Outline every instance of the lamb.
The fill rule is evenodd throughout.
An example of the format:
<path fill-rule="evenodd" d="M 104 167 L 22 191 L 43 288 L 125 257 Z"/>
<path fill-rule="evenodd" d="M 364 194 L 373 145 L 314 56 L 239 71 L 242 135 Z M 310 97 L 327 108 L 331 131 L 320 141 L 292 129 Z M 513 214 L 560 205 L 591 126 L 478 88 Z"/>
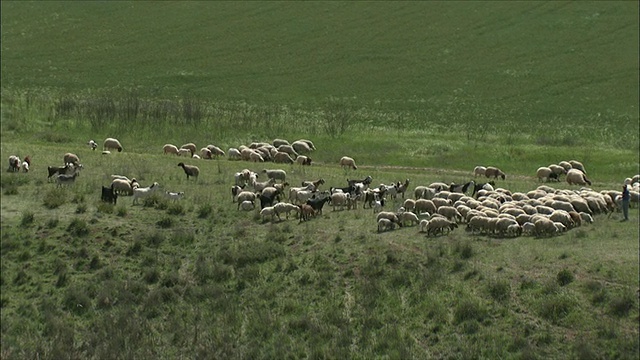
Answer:
<path fill-rule="evenodd" d="M 70 185 L 74 183 L 75 182 L 75 178 L 78 176 L 78 172 L 76 170 L 72 175 L 62 174 L 57 175 L 56 179 L 57 183 L 57 187 L 60 187 L 64 185 Z"/>
<path fill-rule="evenodd" d="M 386 218 L 381 218 L 377 220 L 378 232 L 378 233 L 389 230 L 394 230 L 396 225 L 393 221 Z"/>
<path fill-rule="evenodd" d="M 566 175 L 567 171 L 565 168 L 559 165 L 554 164 L 550 164 L 547 168 L 551 169 L 552 173 L 556 175 L 558 179 L 562 175 Z"/>
<path fill-rule="evenodd" d="M 266 174 L 267 178 L 276 180 L 280 180 L 284 182 L 286 179 L 286 173 L 284 170 L 280 169 L 276 169 L 270 170 L 265 169 L 261 171 Z"/>
<path fill-rule="evenodd" d="M 178 149 L 178 156 L 188 157 L 192 157 L 194 153 L 189 149 L 185 148 L 182 148 Z"/>
<path fill-rule="evenodd" d="M 87 144 L 91 149 L 95 151 L 98 146 L 98 144 L 93 140 L 89 140 L 89 142 Z"/>
<path fill-rule="evenodd" d="M 276 151 L 276 152 L 273 156 L 273 162 L 276 163 L 282 163 L 293 164 L 294 160 L 292 159 L 288 153 Z"/>
<path fill-rule="evenodd" d="M 23 161 L 21 165 L 21 167 L 25 173 L 29 171 L 30 163 L 26 161 Z"/>
<path fill-rule="evenodd" d="M 581 171 L 585 174 L 586 174 L 586 171 L 584 166 L 581 162 L 574 160 L 570 160 L 569 163 L 572 167 L 573 169 L 577 169 Z"/>
<path fill-rule="evenodd" d="M 585 173 L 584 173 L 580 170 L 576 169 L 572 169 L 567 172 L 566 180 L 569 185 L 574 185 L 572 184 L 581 185 L 592 185 L 591 181 L 587 179 Z"/>
<path fill-rule="evenodd" d="M 106 187 L 102 186 L 101 199 L 103 201 L 109 203 L 113 203 L 115 206 L 117 199 L 118 195 L 114 190 L 112 187 Z"/>
<path fill-rule="evenodd" d="M 473 171 L 474 175 L 474 177 L 481 176 L 485 176 L 486 168 L 487 167 L 481 166 L 476 166 Z"/>
<path fill-rule="evenodd" d="M 242 191 L 237 195 L 236 200 L 238 204 L 238 209 L 240 209 L 240 206 L 242 202 L 247 201 L 255 202 L 256 198 L 256 194 L 250 191 Z"/>
<path fill-rule="evenodd" d="M 408 211 L 404 211 L 398 215 L 399 223 L 405 226 L 408 221 L 409 225 L 413 224 L 418 225 L 420 221 L 420 220 L 416 214 L 412 212 Z"/>
<path fill-rule="evenodd" d="M 255 205 L 253 201 L 246 200 L 240 203 L 239 204 L 239 208 L 243 210 L 244 211 L 250 211 L 254 209 L 255 209 Z"/>
<path fill-rule="evenodd" d="M 190 177 L 194 177 L 197 181 L 200 170 L 197 166 L 190 165 L 186 165 L 182 162 L 181 162 L 176 165 L 182 167 L 187 177 L 187 181 Z"/>
<path fill-rule="evenodd" d="M 165 197 L 175 202 L 182 199 L 183 198 L 185 193 L 183 192 L 174 192 L 166 191 L 165 193 Z"/>
<path fill-rule="evenodd" d="M 315 216 L 315 211 L 310 205 L 304 204 L 298 206 L 300 210 L 299 209 L 300 217 L 300 222 L 304 221 L 308 221 L 312 216 Z"/>
<path fill-rule="evenodd" d="M 385 203 L 385 199 L 383 198 L 379 199 L 381 200 L 376 200 L 373 202 L 373 206 L 371 206 L 373 209 L 373 213 L 377 213 L 381 212 L 383 207 Z"/>
<path fill-rule="evenodd" d="M 413 211 L 415 208 L 416 200 L 410 199 L 406 199 L 403 204 L 403 207 L 408 211 Z"/>
<path fill-rule="evenodd" d="M 340 159 L 339 164 L 344 168 L 351 168 L 355 170 L 357 170 L 357 167 L 353 158 L 345 156 L 344 156 Z"/>
<path fill-rule="evenodd" d="M 312 162 L 312 160 L 310 157 L 302 155 L 298 155 L 296 158 L 295 162 L 300 165 L 305 166 L 310 166 Z"/>
<path fill-rule="evenodd" d="M 506 176 L 505 177 L 505 173 L 501 170 L 495 167 L 490 167 L 487 167 L 485 171 L 485 176 L 488 178 L 492 178 L 490 177 L 496 178 L 499 176 L 504 180 Z"/>
<path fill-rule="evenodd" d="M 104 140 L 103 145 L 103 150 L 117 150 L 118 152 L 122 152 L 123 148 L 118 140 L 114 138 L 108 138 Z"/>
<path fill-rule="evenodd" d="M 273 206 L 267 206 L 269 207 L 264 207 L 260 212 L 260 216 L 262 217 L 262 221 L 264 222 L 266 217 L 271 217 L 271 221 L 273 221 L 276 214 L 275 210 Z"/>
<path fill-rule="evenodd" d="M 19 157 L 15 155 L 11 155 L 9 158 L 9 166 L 8 171 L 11 172 L 19 172 L 19 170 L 21 166 L 21 161 Z"/>
<path fill-rule="evenodd" d="M 400 225 L 398 216 L 395 213 L 386 211 L 381 211 L 383 212 L 378 213 L 376 217 L 376 221 L 378 221 L 381 219 L 387 219 L 392 222 Z"/>
<path fill-rule="evenodd" d="M 149 197 L 150 196 L 159 188 L 159 184 L 155 181 L 151 186 L 143 188 L 139 188 L 133 189 L 133 205 L 134 205 L 138 203 L 138 199 L 143 198 Z"/>
<path fill-rule="evenodd" d="M 419 226 L 419 232 L 423 233 L 426 232 L 429 222 L 429 220 L 425 219 L 424 219 L 420 221 Z"/>
<path fill-rule="evenodd" d="M 63 160 L 64 164 L 72 163 L 74 166 L 78 166 L 80 165 L 80 161 L 78 156 L 72 153 L 67 153 L 63 156 Z"/>

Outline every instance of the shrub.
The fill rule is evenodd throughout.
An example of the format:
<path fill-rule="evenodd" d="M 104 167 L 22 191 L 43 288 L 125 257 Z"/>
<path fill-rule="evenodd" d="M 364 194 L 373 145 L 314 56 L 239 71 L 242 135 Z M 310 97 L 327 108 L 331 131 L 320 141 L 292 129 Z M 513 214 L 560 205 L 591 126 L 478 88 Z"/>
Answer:
<path fill-rule="evenodd" d="M 557 275 L 557 281 L 560 286 L 564 286 L 574 281 L 574 276 L 573 274 L 570 270 L 566 269 L 562 269 Z"/>
<path fill-rule="evenodd" d="M 86 290 L 81 289 L 76 285 L 68 288 L 66 292 L 63 300 L 63 304 L 66 309 L 77 314 L 81 314 L 88 310 L 91 304 L 91 300 L 87 294 Z"/>
<path fill-rule="evenodd" d="M 85 213 L 87 209 L 87 205 L 83 203 L 79 204 L 78 205 L 75 212 L 78 214 L 80 214 Z"/>
<path fill-rule="evenodd" d="M 631 291 L 624 291 L 623 293 L 613 297 L 609 303 L 609 309 L 610 313 L 616 316 L 621 317 L 628 315 L 629 311 L 635 306 L 636 301 L 634 296 Z"/>
<path fill-rule="evenodd" d="M 542 317 L 555 323 L 567 316 L 571 312 L 575 305 L 575 301 L 571 298 L 565 295 L 550 295 L 542 298 L 540 305 L 539 313 Z"/>
<path fill-rule="evenodd" d="M 487 311 L 479 301 L 468 298 L 462 300 L 454 307 L 454 320 L 456 324 L 466 321 L 471 320 L 475 320 L 481 322 L 487 315 Z"/>
<path fill-rule="evenodd" d="M 198 217 L 202 219 L 208 218 L 211 213 L 212 213 L 213 209 L 213 207 L 209 204 L 205 204 L 200 206 L 197 212 L 198 212 Z"/>
<path fill-rule="evenodd" d="M 494 300 L 499 301 L 504 301 L 510 298 L 511 285 L 510 285 L 509 281 L 502 279 L 498 279 L 490 282 L 487 286 L 488 293 Z"/>
<path fill-rule="evenodd" d="M 112 203 L 108 203 L 101 201 L 96 205 L 96 207 L 98 212 L 109 214 L 113 213 L 115 207 Z"/>
<path fill-rule="evenodd" d="M 126 207 L 122 206 L 119 206 L 116 211 L 116 215 L 120 217 L 124 217 L 126 216 L 128 211 Z"/>
<path fill-rule="evenodd" d="M 182 205 L 183 204 L 176 203 L 168 206 L 167 213 L 170 215 L 184 215 L 185 211 Z"/>
<path fill-rule="evenodd" d="M 54 188 L 47 191 L 44 196 L 43 203 L 45 207 L 49 209 L 53 209 L 57 208 L 66 203 L 66 196 L 64 188 Z"/>
<path fill-rule="evenodd" d="M 155 267 L 146 270 L 143 276 L 144 281 L 148 284 L 152 284 L 157 282 L 160 278 L 160 274 L 159 270 Z"/>
<path fill-rule="evenodd" d="M 27 227 L 31 225 L 34 221 L 34 215 L 32 212 L 26 211 L 24 212 L 23 212 L 21 220 L 21 226 L 23 227 Z"/>
<path fill-rule="evenodd" d="M 55 218 L 51 218 L 53 219 L 49 219 L 46 224 L 46 227 L 50 229 L 56 228 L 59 222 L 59 219 Z"/>
<path fill-rule="evenodd" d="M 156 222 L 157 226 L 161 227 L 162 228 L 170 228 L 172 227 L 174 222 L 173 218 L 170 217 L 166 217 Z"/>
<path fill-rule="evenodd" d="M 76 218 L 71 221 L 71 222 L 67 228 L 67 232 L 68 230 L 72 235 L 79 236 L 84 236 L 89 234 L 89 229 L 87 223 L 82 219 Z"/>

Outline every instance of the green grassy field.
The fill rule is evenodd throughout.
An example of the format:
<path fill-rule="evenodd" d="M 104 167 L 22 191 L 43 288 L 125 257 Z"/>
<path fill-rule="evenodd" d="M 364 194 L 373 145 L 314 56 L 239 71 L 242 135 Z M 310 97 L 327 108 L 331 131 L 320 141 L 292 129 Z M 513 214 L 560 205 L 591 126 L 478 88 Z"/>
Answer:
<path fill-rule="evenodd" d="M 282 167 L 274 164 L 189 160 L 201 168 L 199 181 L 186 180 L 176 157 L 161 155 L 162 144 L 195 142 L 200 148 L 212 143 L 225 149 L 254 141 L 309 138 L 317 145 L 312 167 L 284 166 L 291 184 L 323 177 L 329 186 L 345 186 L 345 179 L 372 175 L 375 184 L 411 180 L 410 192 L 418 185 L 469 181 L 475 165 L 496 165 L 508 174 L 497 186 L 522 193 L 537 187 L 536 168 L 574 158 L 584 163 L 595 190 L 619 189 L 623 179 L 639 173 L 638 2 L 25 2 L 3 1 L 2 6 L 2 86 L 1 157 L 31 155 L 34 163 L 29 173 L 1 173 L 1 359 L 123 359 L 474 358 L 516 358 L 637 359 L 639 352 L 639 264 L 638 207 L 631 209 L 632 222 L 619 223 L 620 213 L 595 216 L 595 222 L 551 238 L 501 238 L 472 235 L 460 228 L 446 236 L 426 238 L 415 226 L 379 234 L 371 209 L 335 211 L 327 206 L 322 216 L 301 224 L 295 219 L 264 223 L 257 213 L 237 211 L 229 190 L 237 170 Z M 164 190 L 185 191 L 186 199 L 176 204 L 164 201 L 133 206 L 131 197 L 120 197 L 115 207 L 99 202 L 99 190 L 113 173 L 138 178 L 144 187 L 157 180 Z M 63 153 L 77 152 L 85 168 L 74 186 L 63 190 L 46 181 L 47 165 L 60 165 Z M 126 151 L 104 156 L 84 145 L 89 139 L 120 138 Z M 336 163 L 342 155 L 354 156 L 360 169 L 344 171 Z M 576 190 L 580 188 L 559 182 L 552 187 Z"/>

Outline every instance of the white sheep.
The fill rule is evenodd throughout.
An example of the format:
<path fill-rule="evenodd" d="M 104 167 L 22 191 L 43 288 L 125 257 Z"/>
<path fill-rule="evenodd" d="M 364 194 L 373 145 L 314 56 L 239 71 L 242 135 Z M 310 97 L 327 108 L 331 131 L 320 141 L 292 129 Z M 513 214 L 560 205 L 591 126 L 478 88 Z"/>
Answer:
<path fill-rule="evenodd" d="M 270 217 L 272 222 L 274 220 L 274 216 L 277 214 L 274 207 L 272 206 L 267 206 L 269 207 L 264 207 L 260 212 L 260 216 L 261 216 L 263 221 L 265 221 L 265 218 Z"/>
<path fill-rule="evenodd" d="M 577 169 L 581 171 L 585 174 L 587 173 L 584 166 L 581 162 L 574 160 L 570 160 L 569 163 L 573 169 Z"/>
<path fill-rule="evenodd" d="M 553 179 L 557 179 L 557 175 L 553 172 L 553 170 L 548 167 L 539 167 L 536 172 L 536 175 L 538 179 L 538 181 L 550 181 L 553 177 Z"/>
<path fill-rule="evenodd" d="M 389 230 L 394 230 L 395 228 L 396 223 L 393 221 L 386 218 L 381 218 L 377 220 L 378 233 Z"/>
<path fill-rule="evenodd" d="M 280 152 L 284 152 L 289 154 L 292 158 L 296 158 L 299 155 L 291 145 L 282 145 L 276 148 Z"/>
<path fill-rule="evenodd" d="M 301 208 L 294 204 L 288 203 L 280 202 L 273 206 L 277 214 L 278 218 L 280 214 L 285 213 L 286 215 L 287 220 L 291 211 L 295 212 L 299 214 Z"/>
<path fill-rule="evenodd" d="M 76 155 L 72 153 L 65 153 L 63 157 L 64 164 L 72 163 L 74 166 L 78 166 L 80 163 L 79 157 Z"/>
<path fill-rule="evenodd" d="M 93 140 L 89 140 L 89 142 L 87 144 L 91 149 L 95 151 L 98 146 L 98 144 Z"/>
<path fill-rule="evenodd" d="M 200 150 L 200 154 L 203 160 L 204 159 L 212 159 L 212 151 L 207 148 L 201 148 Z"/>
<path fill-rule="evenodd" d="M 504 180 L 505 178 L 506 177 L 504 172 L 498 168 L 490 166 L 485 169 L 485 175 L 487 178 L 491 178 L 491 177 L 495 178 L 502 177 L 500 178 Z"/>
<path fill-rule="evenodd" d="M 133 188 L 130 181 L 129 180 L 119 179 L 113 179 L 111 184 L 111 188 L 114 192 L 114 193 L 122 195 L 132 195 L 133 193 Z"/>
<path fill-rule="evenodd" d="M 238 204 L 238 209 L 240 209 L 241 203 L 245 201 L 255 202 L 256 198 L 256 194 L 254 192 L 248 191 L 242 191 L 237 195 L 236 200 Z"/>
<path fill-rule="evenodd" d="M 239 208 L 243 210 L 244 211 L 250 211 L 254 209 L 255 209 L 255 205 L 254 201 L 245 200 L 240 203 L 239 204 Z"/>
<path fill-rule="evenodd" d="M 316 150 L 316 148 L 312 141 L 305 139 L 300 139 L 296 141 L 307 143 L 306 144 L 310 147 L 309 148 L 312 150 Z"/>
<path fill-rule="evenodd" d="M 183 145 L 179 148 L 189 149 L 191 153 L 191 154 L 195 154 L 197 152 L 197 148 L 195 144 L 193 143 L 187 143 Z"/>
<path fill-rule="evenodd" d="M 451 206 L 445 205 L 446 206 L 441 206 L 437 208 L 437 213 L 442 215 L 446 217 L 448 220 L 457 222 L 461 222 L 463 218 L 462 216 L 456 208 Z"/>
<path fill-rule="evenodd" d="M 309 145 L 305 142 L 301 141 L 294 141 L 291 145 L 295 151 L 299 154 L 307 154 L 311 152 L 312 150 Z"/>
<path fill-rule="evenodd" d="M 274 139 L 272 143 L 272 145 L 276 148 L 283 145 L 290 145 L 290 144 L 287 140 L 283 139 Z"/>
<path fill-rule="evenodd" d="M 265 173 L 268 179 L 280 180 L 284 182 L 286 179 L 286 171 L 281 169 L 274 169 L 270 170 L 266 169 L 263 169 L 261 173 Z"/>
<path fill-rule="evenodd" d="M 579 185 L 592 185 L 591 181 L 587 179 L 585 173 L 578 169 L 572 169 L 567 172 L 566 180 L 569 185 L 574 185 L 572 184 Z"/>
<path fill-rule="evenodd" d="M 354 159 L 350 157 L 344 156 L 340 159 L 339 163 L 341 167 L 346 168 L 351 168 L 355 170 L 357 169 L 357 167 Z"/>
<path fill-rule="evenodd" d="M 406 225 L 407 221 L 411 226 L 413 224 L 418 225 L 420 221 L 420 220 L 416 214 L 412 212 L 408 211 L 403 211 L 397 215 L 399 220 L 399 224 Z"/>
<path fill-rule="evenodd" d="M 290 187 L 289 190 L 289 200 L 293 201 L 297 199 L 297 193 L 300 191 L 314 191 L 316 188 L 314 184 L 310 183 L 302 187 Z"/>
<path fill-rule="evenodd" d="M 182 148 L 178 149 L 178 156 L 188 157 L 192 157 L 194 153 L 189 149 L 185 148 Z"/>
<path fill-rule="evenodd" d="M 288 153 L 276 151 L 273 155 L 273 162 L 276 163 L 283 163 L 292 164 L 295 162 L 294 161 Z"/>
<path fill-rule="evenodd" d="M 242 159 L 242 155 L 240 151 L 236 148 L 229 148 L 227 152 L 228 159 L 231 160 L 240 160 Z"/>
<path fill-rule="evenodd" d="M 397 215 L 395 213 L 386 211 L 382 211 L 378 213 L 376 217 L 376 221 L 378 221 L 383 218 L 399 224 L 399 220 Z"/>
<path fill-rule="evenodd" d="M 108 138 L 104 140 L 103 145 L 103 150 L 117 150 L 118 152 L 122 152 L 123 148 L 118 140 L 114 138 Z"/>
<path fill-rule="evenodd" d="M 582 221 L 587 223 L 592 224 L 594 221 L 593 217 L 589 214 L 584 212 L 579 212 L 580 218 L 581 216 Z"/>
<path fill-rule="evenodd" d="M 436 189 L 430 187 L 424 186 L 417 186 L 414 191 L 414 196 L 416 199 L 431 199 L 435 197 L 436 191 Z"/>
<path fill-rule="evenodd" d="M 429 220 L 425 219 L 424 219 L 420 221 L 419 226 L 419 232 L 423 233 L 426 232 L 429 222 Z"/>
<path fill-rule="evenodd" d="M 300 165 L 304 165 L 308 166 L 311 165 L 312 161 L 312 160 L 310 157 L 302 155 L 298 155 L 295 160 L 296 163 Z"/>
<path fill-rule="evenodd" d="M 22 163 L 19 157 L 15 155 L 11 155 L 10 157 L 9 155 L 9 166 L 8 171 L 13 172 L 19 172 L 20 166 L 21 168 L 21 163 Z"/>
<path fill-rule="evenodd" d="M 417 214 L 426 213 L 432 214 L 437 212 L 437 208 L 433 200 L 423 199 L 419 199 L 414 202 L 416 203 L 415 204 L 414 209 Z"/>
<path fill-rule="evenodd" d="M 177 146 L 170 144 L 165 144 L 163 147 L 163 154 L 169 154 L 180 155 L 179 152 L 179 150 Z"/>
<path fill-rule="evenodd" d="M 133 189 L 133 205 L 137 204 L 138 203 L 138 199 L 143 198 L 145 198 L 151 196 L 155 191 L 159 189 L 159 184 L 155 181 L 151 186 L 143 188 L 139 188 Z"/>
<path fill-rule="evenodd" d="M 219 147 L 215 145 L 210 144 L 205 147 L 209 150 L 210 150 L 212 156 L 217 158 L 218 157 L 222 156 L 223 157 L 226 155 L 224 151 Z"/>
<path fill-rule="evenodd" d="M 485 176 L 486 168 L 487 167 L 481 166 L 476 166 L 473 171 L 474 175 L 474 177 L 481 176 Z"/>
<path fill-rule="evenodd" d="M 458 226 L 454 223 L 444 218 L 438 217 L 433 217 L 429 222 L 427 226 L 427 236 L 433 234 L 434 236 L 438 234 L 438 231 L 444 235 L 446 230 L 448 234 L 452 230 Z"/>
<path fill-rule="evenodd" d="M 264 162 L 264 158 L 257 152 L 256 151 L 252 151 L 249 155 L 249 160 L 253 162 Z"/>
<path fill-rule="evenodd" d="M 350 197 L 350 194 L 342 193 L 333 193 L 335 194 L 331 194 L 331 202 L 333 209 L 335 212 L 337 207 L 340 207 L 340 210 L 344 210 L 344 207 L 348 205 L 348 201 Z"/>

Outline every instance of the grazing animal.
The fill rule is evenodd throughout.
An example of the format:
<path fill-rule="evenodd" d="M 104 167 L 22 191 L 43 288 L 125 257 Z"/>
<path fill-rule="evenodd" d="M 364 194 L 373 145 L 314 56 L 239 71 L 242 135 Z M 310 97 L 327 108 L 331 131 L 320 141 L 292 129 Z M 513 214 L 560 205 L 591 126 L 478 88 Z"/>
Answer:
<path fill-rule="evenodd" d="M 179 155 L 179 151 L 178 147 L 172 144 L 165 144 L 163 147 L 163 154 L 170 154 Z"/>
<path fill-rule="evenodd" d="M 481 166 L 476 166 L 474 169 L 474 177 L 481 176 L 485 176 L 486 168 L 487 167 Z"/>
<path fill-rule="evenodd" d="M 18 172 L 21 166 L 21 161 L 19 157 L 15 155 L 11 155 L 9 158 L 9 166 L 8 171 L 11 172 Z"/>
<path fill-rule="evenodd" d="M 94 140 L 90 140 L 87 144 L 91 149 L 95 151 L 98 146 L 98 145 Z"/>
<path fill-rule="evenodd" d="M 113 203 L 115 206 L 117 199 L 118 195 L 117 194 L 112 187 L 106 187 L 102 186 L 101 200 L 108 203 Z"/>
<path fill-rule="evenodd" d="M 342 168 L 352 168 L 353 170 L 357 170 L 357 167 L 354 159 L 350 157 L 344 156 L 340 159 L 339 163 Z"/>
<path fill-rule="evenodd" d="M 308 221 L 311 217 L 315 216 L 315 214 L 314 210 L 310 205 L 306 204 L 298 205 L 300 209 L 299 211 L 300 215 L 300 222 L 304 221 Z"/>
<path fill-rule="evenodd" d="M 190 176 L 195 178 L 197 180 L 200 171 L 198 167 L 196 166 L 190 165 L 186 165 L 182 162 L 181 162 L 176 165 L 182 167 L 186 175 L 188 180 Z"/>
<path fill-rule="evenodd" d="M 395 230 L 396 223 L 386 218 L 381 218 L 377 220 L 378 229 L 378 233 L 385 231 L 391 230 Z"/>
<path fill-rule="evenodd" d="M 490 177 L 496 178 L 500 177 L 503 181 L 504 180 L 506 176 L 504 172 L 501 170 L 495 167 L 487 167 L 485 171 L 485 176 L 488 178 L 492 178 Z"/>
<path fill-rule="evenodd" d="M 67 153 L 63 156 L 63 160 L 64 164 L 72 163 L 74 166 L 78 166 L 80 165 L 80 161 L 78 156 L 72 153 Z"/>
<path fill-rule="evenodd" d="M 317 214 L 322 214 L 322 210 L 324 205 L 325 204 L 330 201 L 331 201 L 331 197 L 326 197 L 322 198 L 313 198 L 306 200 L 306 204 L 312 207 L 316 215 Z"/>
<path fill-rule="evenodd" d="M 70 185 L 74 183 L 77 176 L 78 176 L 78 172 L 76 171 L 71 175 L 65 174 L 61 174 L 57 175 L 56 179 L 57 183 L 57 187 L 60 187 L 64 185 Z"/>
<path fill-rule="evenodd" d="M 108 138 L 104 140 L 103 146 L 103 150 L 117 150 L 118 152 L 122 152 L 123 148 L 118 140 L 114 138 Z"/>
<path fill-rule="evenodd" d="M 143 198 L 149 197 L 150 196 L 159 188 L 159 184 L 155 181 L 151 186 L 143 188 L 137 188 L 133 189 L 133 203 L 134 205 L 138 203 L 138 199 Z"/>
<path fill-rule="evenodd" d="M 174 192 L 166 191 L 165 194 L 166 197 L 174 202 L 179 200 L 183 198 L 185 193 L 183 192 Z"/>
<path fill-rule="evenodd" d="M 295 160 L 296 163 L 303 166 L 310 166 L 312 162 L 312 160 L 310 157 L 302 155 L 298 155 Z"/>
<path fill-rule="evenodd" d="M 578 169 L 572 169 L 568 171 L 566 176 L 566 180 L 569 185 L 592 185 L 591 181 L 587 179 L 586 174 L 582 171 Z"/>

